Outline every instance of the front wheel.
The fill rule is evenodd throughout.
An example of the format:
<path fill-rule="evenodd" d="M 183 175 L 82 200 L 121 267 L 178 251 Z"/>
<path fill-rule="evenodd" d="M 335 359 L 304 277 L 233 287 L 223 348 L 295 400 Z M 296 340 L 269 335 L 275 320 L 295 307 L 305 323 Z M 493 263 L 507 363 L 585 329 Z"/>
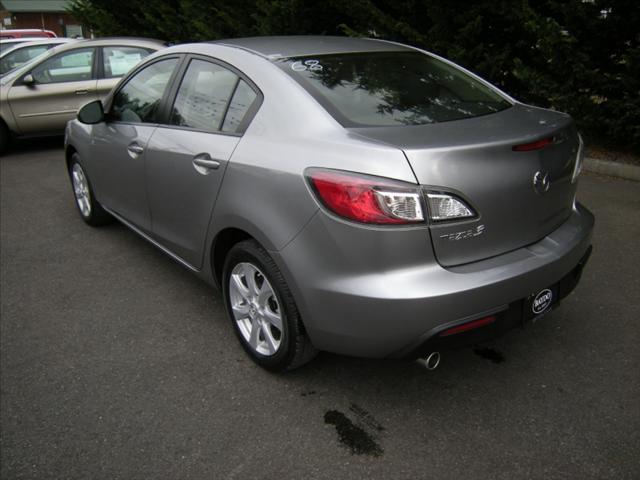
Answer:
<path fill-rule="evenodd" d="M 107 224 L 113 221 L 113 217 L 103 209 L 99 202 L 95 198 L 89 180 L 81 164 L 79 155 L 77 153 L 72 156 L 69 168 L 69 173 L 76 202 L 80 215 L 85 222 L 92 226 L 99 226 Z"/>
<path fill-rule="evenodd" d="M 306 333 L 294 300 L 284 278 L 269 254 L 254 239 L 236 243 L 227 256 L 223 273 L 223 292 L 228 313 L 232 321 L 236 334 L 245 350 L 257 364 L 270 370 L 279 371 L 294 369 L 313 359 L 317 353 Z"/>

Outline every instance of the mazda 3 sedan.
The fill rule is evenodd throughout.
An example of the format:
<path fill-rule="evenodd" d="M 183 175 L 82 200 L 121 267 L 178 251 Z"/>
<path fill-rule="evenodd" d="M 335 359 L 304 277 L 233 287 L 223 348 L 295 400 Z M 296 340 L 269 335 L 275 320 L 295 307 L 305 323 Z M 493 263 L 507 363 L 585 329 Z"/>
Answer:
<path fill-rule="evenodd" d="M 222 290 L 226 308 L 240 343 L 255 362 L 272 370 L 285 370 L 300 366 L 321 350 L 364 357 L 428 357 L 444 348 L 478 342 L 544 316 L 575 287 L 591 250 L 593 215 L 575 199 L 583 152 L 582 142 L 569 115 L 521 104 L 485 81 L 445 59 L 408 46 L 378 40 L 326 37 L 263 37 L 174 46 L 148 57 L 123 79 L 105 101 L 87 104 L 66 129 L 66 162 L 80 216 L 92 227 L 117 219 L 190 270 Z"/>
<path fill-rule="evenodd" d="M 147 39 L 121 38 L 107 38 L 72 42 L 52 48 L 42 55 L 3 76 L 0 80 L 0 153 L 7 149 L 11 137 L 29 137 L 55 134 L 62 135 L 67 122 L 75 118 L 80 107 L 94 100 L 104 98 L 125 74 L 142 59 L 165 46 L 163 42 Z"/>

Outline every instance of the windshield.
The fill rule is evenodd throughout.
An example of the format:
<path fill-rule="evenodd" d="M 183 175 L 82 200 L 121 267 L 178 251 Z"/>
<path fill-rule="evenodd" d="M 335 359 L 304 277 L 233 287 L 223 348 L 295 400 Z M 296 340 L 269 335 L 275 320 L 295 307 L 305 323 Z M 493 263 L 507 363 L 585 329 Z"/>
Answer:
<path fill-rule="evenodd" d="M 27 41 L 22 41 L 12 42 L 14 41 L 8 42 L 4 42 L 0 41 L 0 54 L 1 54 L 21 44 L 21 43 L 25 43 Z"/>
<path fill-rule="evenodd" d="M 399 51 L 395 52 L 375 52 L 323 55 L 288 58 L 281 61 L 280 66 L 304 87 L 345 127 L 370 126 L 418 125 L 476 117 L 500 111 L 512 106 L 499 93 L 451 65 L 423 53 Z"/>
<path fill-rule="evenodd" d="M 54 46 L 53 44 L 46 44 L 44 45 L 29 45 L 25 47 L 21 46 L 13 49 L 9 51 L 0 58 L 0 75 L 4 75 L 13 70 L 25 64 L 46 52 L 50 48 Z"/>

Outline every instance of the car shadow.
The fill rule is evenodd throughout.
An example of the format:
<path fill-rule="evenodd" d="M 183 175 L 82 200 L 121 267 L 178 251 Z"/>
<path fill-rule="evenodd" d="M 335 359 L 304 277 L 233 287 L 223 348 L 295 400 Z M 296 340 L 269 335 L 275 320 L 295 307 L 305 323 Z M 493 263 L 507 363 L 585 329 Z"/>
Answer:
<path fill-rule="evenodd" d="M 5 154 L 5 155 L 28 153 L 46 150 L 61 149 L 64 147 L 64 135 L 57 135 L 55 136 L 32 138 L 21 138 L 13 139 L 10 144 L 9 149 Z"/>

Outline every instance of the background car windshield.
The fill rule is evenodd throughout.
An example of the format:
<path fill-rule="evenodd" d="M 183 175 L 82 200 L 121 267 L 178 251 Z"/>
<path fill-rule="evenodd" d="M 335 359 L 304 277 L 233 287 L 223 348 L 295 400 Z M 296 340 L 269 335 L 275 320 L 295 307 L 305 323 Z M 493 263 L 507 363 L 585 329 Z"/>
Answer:
<path fill-rule="evenodd" d="M 26 40 L 24 41 L 12 42 L 14 41 L 4 42 L 0 41 L 0 54 L 1 54 L 9 50 L 22 43 L 26 42 Z"/>
<path fill-rule="evenodd" d="M 9 52 L 0 59 L 0 74 L 4 75 L 10 71 L 21 66 L 44 53 L 49 49 L 56 45 L 38 45 L 34 46 L 17 48 Z"/>
<path fill-rule="evenodd" d="M 417 52 L 369 52 L 287 58 L 280 65 L 322 103 L 333 116 L 345 126 L 370 126 L 415 125 L 449 121 L 485 115 L 509 108 L 511 104 L 496 92 L 462 71 L 430 56 Z"/>

